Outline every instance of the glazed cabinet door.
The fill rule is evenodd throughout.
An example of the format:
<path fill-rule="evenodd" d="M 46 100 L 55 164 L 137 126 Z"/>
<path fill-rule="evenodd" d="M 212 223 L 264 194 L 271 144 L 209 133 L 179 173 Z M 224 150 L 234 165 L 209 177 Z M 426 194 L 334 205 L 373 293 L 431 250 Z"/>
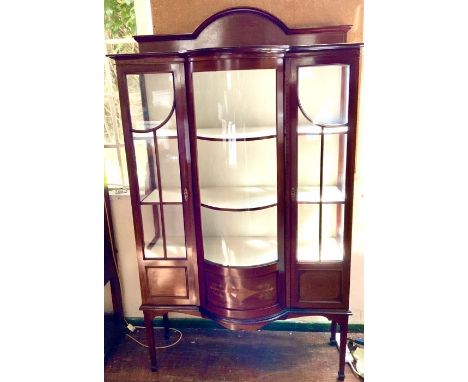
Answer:
<path fill-rule="evenodd" d="M 258 319 L 277 313 L 284 304 L 283 211 L 283 182 L 282 177 L 283 155 L 283 127 L 281 115 L 282 109 L 282 89 L 283 69 L 282 58 L 271 55 L 264 57 L 227 56 L 220 58 L 193 55 L 190 59 L 190 97 L 192 104 L 193 141 L 196 146 L 197 158 L 194 162 L 198 189 L 196 207 L 199 214 L 198 220 L 201 257 L 199 267 L 203 267 L 203 292 L 202 307 L 217 317 L 233 319 Z"/>
<path fill-rule="evenodd" d="M 289 231 L 288 252 L 290 268 L 290 303 L 292 307 L 305 308 L 348 308 L 353 188 L 357 101 L 358 65 L 359 51 L 350 49 L 339 53 L 313 52 L 305 54 L 292 54 L 287 59 L 286 93 L 287 115 L 287 134 L 288 146 L 286 162 L 291 164 L 287 184 L 287 195 Z"/>
<path fill-rule="evenodd" d="M 198 292 L 195 237 L 194 238 L 191 180 L 189 163 L 190 153 L 183 62 L 175 62 L 167 63 L 146 61 L 142 59 L 118 64 L 119 91 L 121 99 L 122 113 L 133 213 L 143 304 L 169 305 L 174 304 L 196 305 L 198 301 Z"/>

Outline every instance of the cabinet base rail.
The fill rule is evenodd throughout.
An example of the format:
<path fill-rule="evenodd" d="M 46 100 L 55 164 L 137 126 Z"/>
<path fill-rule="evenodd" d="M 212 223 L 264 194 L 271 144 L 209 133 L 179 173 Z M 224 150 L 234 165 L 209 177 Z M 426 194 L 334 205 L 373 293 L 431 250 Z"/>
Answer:
<path fill-rule="evenodd" d="M 156 354 L 153 324 L 153 319 L 162 315 L 166 334 L 170 325 L 168 315 L 169 312 L 174 312 L 188 314 L 199 317 L 210 319 L 231 330 L 256 330 L 275 320 L 283 320 L 289 318 L 309 316 L 321 316 L 326 318 L 331 321 L 330 336 L 329 345 L 337 345 L 336 338 L 337 328 L 339 328 L 340 337 L 339 356 L 339 367 L 337 380 L 345 380 L 345 360 L 348 331 L 348 318 L 352 313 L 348 310 L 297 309 L 291 308 L 286 308 L 274 315 L 269 316 L 256 319 L 230 319 L 216 316 L 200 307 L 196 306 L 164 306 L 142 305 L 139 309 L 143 311 L 150 359 L 150 365 L 151 371 L 157 371 L 158 367 Z"/>

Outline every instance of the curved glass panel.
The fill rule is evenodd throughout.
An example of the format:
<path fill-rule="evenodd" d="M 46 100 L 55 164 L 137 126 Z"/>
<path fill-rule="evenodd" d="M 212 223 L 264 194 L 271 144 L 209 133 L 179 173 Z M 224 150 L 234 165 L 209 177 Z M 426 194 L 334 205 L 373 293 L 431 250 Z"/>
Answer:
<path fill-rule="evenodd" d="M 226 266 L 252 266 L 271 263 L 277 261 L 278 256 L 277 243 L 277 230 L 276 221 L 277 211 L 275 207 L 254 211 L 240 212 L 220 211 L 202 207 L 202 224 L 205 260 Z"/>
<path fill-rule="evenodd" d="M 201 138 L 214 136 L 221 140 L 229 140 L 247 138 L 258 138 L 264 136 L 276 136 L 276 71 L 272 69 L 260 69 L 256 70 L 241 70 L 206 72 L 193 72 L 195 110 L 196 114 L 197 136 Z"/>
<path fill-rule="evenodd" d="M 277 244 L 277 209 L 276 106 L 276 69 L 263 69 L 261 70 L 241 70 L 193 73 L 195 112 L 197 132 L 198 165 L 202 216 L 202 226 L 205 260 L 226 266 L 254 266 L 278 261 Z"/>

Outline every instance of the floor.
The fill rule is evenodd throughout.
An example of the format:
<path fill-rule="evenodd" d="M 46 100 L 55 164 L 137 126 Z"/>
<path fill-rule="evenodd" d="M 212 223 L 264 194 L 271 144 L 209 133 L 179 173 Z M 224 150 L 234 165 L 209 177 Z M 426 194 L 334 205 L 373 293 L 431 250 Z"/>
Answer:
<path fill-rule="evenodd" d="M 197 381 L 210 382 L 247 382 L 251 381 L 260 382 L 292 381 L 297 382 L 321 382 L 336 381 L 338 366 L 338 352 L 336 348 L 328 345 L 329 333 L 323 332 L 245 331 L 240 332 L 208 328 L 183 328 L 183 339 L 176 346 L 158 350 L 159 371 L 152 373 L 149 369 L 148 351 L 127 337 L 119 344 L 110 357 L 105 367 L 105 382 L 132 382 L 147 381 L 170 382 L 193 382 Z M 177 340 L 178 334 L 174 333 L 168 341 L 164 340 L 162 329 L 156 329 L 155 336 L 157 346 L 162 346 Z M 352 373 L 348 365 L 346 365 L 346 382 L 360 381 Z M 140 328 L 134 335 L 140 342 L 145 342 L 144 330 Z M 362 337 L 362 334 L 350 333 L 350 337 Z"/>

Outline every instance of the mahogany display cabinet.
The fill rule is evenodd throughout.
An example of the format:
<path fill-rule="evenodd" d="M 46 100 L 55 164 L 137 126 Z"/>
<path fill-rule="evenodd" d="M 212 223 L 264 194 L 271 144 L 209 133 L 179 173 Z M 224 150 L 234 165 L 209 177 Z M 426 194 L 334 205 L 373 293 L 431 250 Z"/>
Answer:
<path fill-rule="evenodd" d="M 179 312 L 209 318 L 230 329 L 257 329 L 274 320 L 305 316 L 323 316 L 331 320 L 331 343 L 335 342 L 337 324 L 340 330 L 339 379 L 343 379 L 349 310 L 352 214 L 360 51 L 362 44 L 345 43 L 349 26 L 291 29 L 274 16 L 254 8 L 236 8 L 218 13 L 201 24 L 192 34 L 135 36 L 139 46 L 139 54 L 110 55 L 116 62 L 141 287 L 142 305 L 147 332 L 152 371 L 157 369 L 152 324 L 153 317 L 162 316 L 167 325 L 167 312 Z"/>

